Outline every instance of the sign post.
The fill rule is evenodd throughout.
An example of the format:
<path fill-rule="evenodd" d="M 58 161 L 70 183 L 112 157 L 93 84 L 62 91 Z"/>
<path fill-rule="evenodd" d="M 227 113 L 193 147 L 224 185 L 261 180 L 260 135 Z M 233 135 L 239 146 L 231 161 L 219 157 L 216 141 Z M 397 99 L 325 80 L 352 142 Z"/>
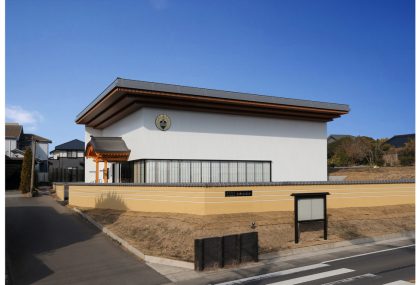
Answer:
<path fill-rule="evenodd" d="M 294 209 L 295 213 L 294 217 L 295 227 L 295 243 L 299 243 L 300 233 L 300 223 L 318 222 L 322 220 L 324 227 L 324 240 L 327 240 L 328 229 L 327 212 L 327 201 L 326 196 L 329 195 L 329 192 L 320 192 L 316 193 L 294 193 L 290 196 L 294 196 Z"/>

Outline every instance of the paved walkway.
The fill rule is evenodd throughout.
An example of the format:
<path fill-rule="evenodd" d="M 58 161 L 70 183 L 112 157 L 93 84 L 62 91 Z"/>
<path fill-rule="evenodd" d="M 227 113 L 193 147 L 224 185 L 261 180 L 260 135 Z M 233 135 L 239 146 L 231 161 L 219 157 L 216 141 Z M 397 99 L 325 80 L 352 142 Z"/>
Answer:
<path fill-rule="evenodd" d="M 67 208 L 60 205 L 47 195 L 34 198 L 23 197 L 18 192 L 6 191 L 6 247 L 9 260 L 11 278 L 14 284 L 162 284 L 171 282 L 106 237 L 96 229 Z"/>

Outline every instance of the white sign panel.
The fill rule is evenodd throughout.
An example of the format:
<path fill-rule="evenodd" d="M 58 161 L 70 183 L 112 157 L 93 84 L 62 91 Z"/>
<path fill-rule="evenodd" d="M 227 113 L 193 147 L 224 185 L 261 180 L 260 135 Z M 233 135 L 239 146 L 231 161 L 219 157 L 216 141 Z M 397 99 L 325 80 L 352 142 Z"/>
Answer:
<path fill-rule="evenodd" d="M 317 220 L 324 219 L 324 199 L 322 198 L 310 198 L 306 199 L 300 199 L 297 201 L 298 205 L 298 221 L 302 221 Z"/>

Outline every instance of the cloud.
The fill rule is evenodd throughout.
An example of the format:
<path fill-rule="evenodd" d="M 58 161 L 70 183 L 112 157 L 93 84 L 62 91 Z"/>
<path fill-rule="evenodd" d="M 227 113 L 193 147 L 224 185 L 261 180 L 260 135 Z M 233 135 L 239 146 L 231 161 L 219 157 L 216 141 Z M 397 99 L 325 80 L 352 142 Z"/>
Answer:
<path fill-rule="evenodd" d="M 168 0 L 149 0 L 149 2 L 154 9 L 159 10 L 163 10 L 167 8 L 169 4 Z"/>
<path fill-rule="evenodd" d="M 12 122 L 16 122 L 22 125 L 32 131 L 36 130 L 38 126 L 39 123 L 44 119 L 43 117 L 39 112 L 35 111 L 30 111 L 26 110 L 19 106 L 6 106 L 6 120 Z"/>

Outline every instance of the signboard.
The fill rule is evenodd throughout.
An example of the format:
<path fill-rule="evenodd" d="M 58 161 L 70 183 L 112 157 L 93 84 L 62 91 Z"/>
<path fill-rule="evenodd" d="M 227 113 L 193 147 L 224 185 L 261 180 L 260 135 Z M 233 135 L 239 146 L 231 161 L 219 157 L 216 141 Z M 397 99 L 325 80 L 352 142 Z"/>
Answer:
<path fill-rule="evenodd" d="M 235 197 L 248 196 L 252 196 L 252 190 L 240 190 L 238 191 L 225 191 L 225 197 Z"/>
<path fill-rule="evenodd" d="M 321 198 L 312 198 L 300 199 L 297 201 L 298 207 L 298 222 L 305 221 L 324 220 L 324 198 L 320 197 Z"/>
<path fill-rule="evenodd" d="M 305 223 L 318 221 L 322 221 L 324 224 L 324 239 L 327 240 L 327 212 L 326 203 L 327 201 L 326 196 L 330 194 L 327 192 L 319 192 L 317 193 L 294 193 L 290 196 L 294 196 L 295 222 L 295 243 L 299 243 L 300 231 L 300 223 Z"/>

